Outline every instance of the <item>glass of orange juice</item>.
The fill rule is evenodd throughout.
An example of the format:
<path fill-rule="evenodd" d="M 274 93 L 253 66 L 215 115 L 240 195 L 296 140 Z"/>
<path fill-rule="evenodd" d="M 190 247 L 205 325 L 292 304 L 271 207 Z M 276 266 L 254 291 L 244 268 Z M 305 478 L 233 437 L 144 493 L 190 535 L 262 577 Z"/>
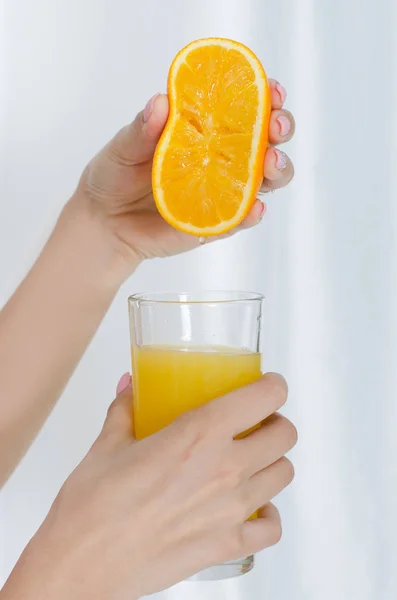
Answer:
<path fill-rule="evenodd" d="M 149 293 L 132 295 L 129 299 L 129 307 L 134 395 L 134 424 L 136 438 L 141 439 L 167 426 L 183 413 L 260 378 L 261 374 L 261 326 L 264 298 L 261 294 L 233 291 L 221 292 L 210 291 L 195 293 Z M 228 578 L 243 574 L 251 570 L 255 559 L 252 556 L 208 569 L 194 576 L 194 580 L 212 580 Z"/>

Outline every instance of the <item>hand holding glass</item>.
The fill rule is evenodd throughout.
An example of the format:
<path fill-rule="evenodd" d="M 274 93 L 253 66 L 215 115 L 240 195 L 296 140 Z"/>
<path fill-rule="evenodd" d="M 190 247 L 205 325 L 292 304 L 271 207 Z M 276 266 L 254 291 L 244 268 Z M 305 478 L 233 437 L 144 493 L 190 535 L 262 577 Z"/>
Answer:
<path fill-rule="evenodd" d="M 167 426 L 183 413 L 196 408 L 207 402 L 261 378 L 261 357 L 260 352 L 263 297 L 259 294 L 236 292 L 207 292 L 196 294 L 177 294 L 159 293 L 135 295 L 129 298 L 129 303 L 134 391 L 134 424 L 136 438 L 141 439 L 154 433 Z M 220 579 L 245 573 L 253 567 L 253 556 L 209 569 L 197 575 L 196 579 Z"/>

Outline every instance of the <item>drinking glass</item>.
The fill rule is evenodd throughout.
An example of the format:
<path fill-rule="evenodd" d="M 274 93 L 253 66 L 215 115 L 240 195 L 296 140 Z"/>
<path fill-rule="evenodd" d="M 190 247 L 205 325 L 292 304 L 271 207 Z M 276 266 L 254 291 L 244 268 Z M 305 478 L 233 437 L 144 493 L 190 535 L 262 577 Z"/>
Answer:
<path fill-rule="evenodd" d="M 132 295 L 129 299 L 129 308 L 134 396 L 134 424 L 136 438 L 141 439 L 154 433 L 168 425 L 184 412 L 197 408 L 207 402 L 261 378 L 261 324 L 263 308 L 263 295 L 234 291 L 210 291 L 196 293 L 148 293 Z M 195 580 L 218 580 L 241 575 L 251 570 L 254 564 L 253 555 L 245 558 L 207 569 L 191 578 Z"/>

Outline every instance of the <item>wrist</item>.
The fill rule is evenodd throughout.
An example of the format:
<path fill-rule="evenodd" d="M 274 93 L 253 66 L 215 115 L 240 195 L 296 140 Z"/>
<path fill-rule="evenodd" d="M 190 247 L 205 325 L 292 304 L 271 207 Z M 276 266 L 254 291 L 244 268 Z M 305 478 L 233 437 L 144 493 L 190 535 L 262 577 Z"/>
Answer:
<path fill-rule="evenodd" d="M 97 574 L 97 563 L 89 558 L 85 560 L 80 557 L 78 561 L 69 547 L 66 551 L 63 543 L 54 544 L 50 536 L 42 535 L 43 524 L 39 530 L 26 547 L 5 584 L 0 591 L 0 600 L 107 600 L 112 597 L 113 588 L 111 581 L 113 572 Z M 129 600 L 138 600 L 142 597 L 136 590 L 129 588 L 128 593 Z M 106 578 L 104 583 L 102 575 Z"/>
<path fill-rule="evenodd" d="M 0 593 L 0 600 L 49 600 L 54 597 L 52 592 L 57 591 L 56 596 L 57 600 L 66 600 L 67 596 L 58 593 L 56 582 L 57 576 L 52 572 L 51 567 L 45 559 L 45 554 L 40 552 L 35 556 L 36 560 L 32 560 L 30 548 L 35 539 L 33 538 L 23 552 L 6 582 Z"/>
<path fill-rule="evenodd" d="M 62 211 L 54 231 L 54 236 L 66 239 L 73 244 L 76 253 L 91 266 L 90 272 L 100 286 L 117 290 L 124 282 L 138 267 L 141 261 L 132 251 L 127 254 L 124 248 L 120 248 L 121 243 L 100 215 L 91 210 L 78 194 L 72 197 Z"/>

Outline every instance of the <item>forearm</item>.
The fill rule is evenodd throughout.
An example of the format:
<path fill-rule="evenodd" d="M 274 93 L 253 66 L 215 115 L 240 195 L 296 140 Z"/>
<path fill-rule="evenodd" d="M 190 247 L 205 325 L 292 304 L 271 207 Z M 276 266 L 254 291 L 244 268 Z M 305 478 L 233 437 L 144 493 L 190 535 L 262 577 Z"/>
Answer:
<path fill-rule="evenodd" d="M 41 255 L 19 288 L 0 314 L 0 482 L 4 481 L 19 461 L 47 417 L 104 316 L 125 275 L 120 261 L 100 224 L 86 213 L 79 210 L 78 203 L 72 201 L 65 209 Z"/>

